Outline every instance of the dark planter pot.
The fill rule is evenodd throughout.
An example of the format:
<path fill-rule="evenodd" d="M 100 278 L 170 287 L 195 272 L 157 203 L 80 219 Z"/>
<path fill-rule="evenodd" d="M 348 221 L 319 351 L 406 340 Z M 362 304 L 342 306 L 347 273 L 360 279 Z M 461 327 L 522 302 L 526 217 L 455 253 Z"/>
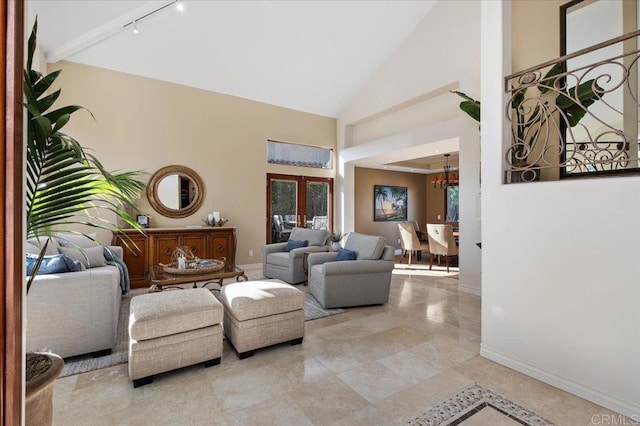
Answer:
<path fill-rule="evenodd" d="M 53 416 L 53 398 L 54 382 L 62 370 L 64 363 L 61 357 L 52 353 L 38 352 L 33 353 L 27 353 L 26 373 L 27 373 L 25 407 L 25 424 L 30 426 L 35 425 L 51 425 Z"/>

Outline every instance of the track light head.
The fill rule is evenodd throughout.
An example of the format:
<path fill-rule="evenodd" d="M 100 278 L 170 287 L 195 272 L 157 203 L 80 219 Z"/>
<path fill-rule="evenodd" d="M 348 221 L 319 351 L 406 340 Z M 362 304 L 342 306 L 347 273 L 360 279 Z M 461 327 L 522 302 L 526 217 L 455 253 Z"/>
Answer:
<path fill-rule="evenodd" d="M 184 4 L 182 0 L 177 0 L 176 3 L 176 10 L 180 12 L 184 11 Z"/>
<path fill-rule="evenodd" d="M 138 25 L 137 27 L 137 23 L 135 20 L 133 23 L 133 32 L 134 34 L 138 34 L 139 32 Z"/>

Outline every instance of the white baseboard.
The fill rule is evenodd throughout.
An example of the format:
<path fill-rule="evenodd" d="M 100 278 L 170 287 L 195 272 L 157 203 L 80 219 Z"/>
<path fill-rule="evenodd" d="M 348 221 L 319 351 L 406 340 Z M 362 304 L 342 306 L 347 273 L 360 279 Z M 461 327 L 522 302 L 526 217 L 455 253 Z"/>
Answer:
<path fill-rule="evenodd" d="M 614 397 L 587 386 L 582 385 L 573 381 L 530 364 L 493 349 L 484 344 L 481 344 L 480 355 L 491 360 L 549 384 L 621 414 L 636 420 L 640 419 L 640 405 Z"/>
<path fill-rule="evenodd" d="M 464 292 L 470 293 L 479 296 L 481 296 L 481 289 L 474 287 L 468 286 L 461 284 L 458 285 L 458 290 Z"/>

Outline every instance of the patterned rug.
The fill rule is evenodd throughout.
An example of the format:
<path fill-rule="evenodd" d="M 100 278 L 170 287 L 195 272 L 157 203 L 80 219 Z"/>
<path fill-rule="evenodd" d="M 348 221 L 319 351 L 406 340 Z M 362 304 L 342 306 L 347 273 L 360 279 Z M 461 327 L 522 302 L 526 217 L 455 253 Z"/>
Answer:
<path fill-rule="evenodd" d="M 507 424 L 533 426 L 554 426 L 552 422 L 521 406 L 495 393 L 476 384 L 468 387 L 450 398 L 427 408 L 423 414 L 408 422 L 411 426 L 449 426 L 471 424 L 485 424 L 498 425 Z"/>
<path fill-rule="evenodd" d="M 59 377 L 63 377 L 112 366 L 128 362 L 128 333 L 129 307 L 131 298 L 137 295 L 146 293 L 146 289 L 135 289 L 122 297 L 117 333 L 118 333 L 116 345 L 111 354 L 105 356 L 95 357 L 91 355 L 83 355 L 64 359 L 65 364 L 62 372 Z M 305 321 L 308 321 L 328 316 L 346 312 L 346 309 L 324 309 L 316 299 L 310 293 L 305 293 L 305 302 L 304 306 L 305 316 Z"/>

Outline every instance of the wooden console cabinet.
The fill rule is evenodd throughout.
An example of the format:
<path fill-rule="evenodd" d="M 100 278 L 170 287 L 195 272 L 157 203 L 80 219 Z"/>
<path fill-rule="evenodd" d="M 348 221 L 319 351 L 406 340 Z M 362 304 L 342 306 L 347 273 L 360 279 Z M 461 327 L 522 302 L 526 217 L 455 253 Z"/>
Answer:
<path fill-rule="evenodd" d="M 130 239 L 130 249 L 126 247 L 125 242 L 119 235 L 114 234 L 112 245 L 122 246 L 124 250 L 124 261 L 128 268 L 132 288 L 139 288 L 148 286 L 148 274 L 151 267 L 161 263 L 166 264 L 170 262 L 171 255 L 177 246 L 187 246 L 197 256 L 203 259 L 213 259 L 226 258 L 226 268 L 233 269 L 235 265 L 236 243 L 236 233 L 233 227 L 205 227 L 201 228 L 147 228 L 144 235 L 134 230 L 125 230 L 124 232 Z"/>

